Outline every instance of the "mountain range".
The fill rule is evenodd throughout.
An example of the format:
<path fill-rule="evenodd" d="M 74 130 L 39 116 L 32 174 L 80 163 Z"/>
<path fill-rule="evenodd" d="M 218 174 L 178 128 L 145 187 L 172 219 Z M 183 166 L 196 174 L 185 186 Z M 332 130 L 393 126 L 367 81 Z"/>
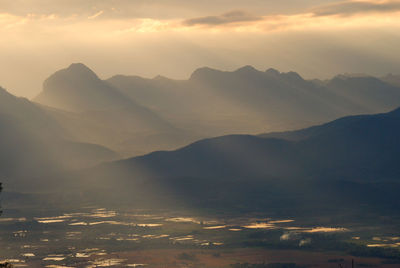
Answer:
<path fill-rule="evenodd" d="M 270 204 L 294 204 L 314 208 L 312 204 L 329 205 L 339 195 L 344 202 L 377 206 L 381 209 L 400 207 L 395 197 L 399 186 L 400 165 L 397 160 L 400 144 L 397 138 L 400 132 L 400 94 L 396 75 L 379 78 L 364 75 L 340 75 L 328 80 L 305 80 L 295 72 L 283 73 L 273 69 L 261 72 L 248 65 L 230 73 L 205 67 L 196 70 L 188 80 L 174 80 L 159 76 L 153 79 L 118 75 L 104 81 L 83 64 L 73 64 L 67 68 L 54 73 L 44 83 L 42 92 L 32 101 L 14 96 L 0 88 L 0 125 L 2 132 L 0 143 L 0 172 L 6 187 L 12 185 L 17 190 L 23 186 L 28 189 L 42 189 L 43 184 L 60 189 L 70 183 L 75 191 L 87 191 L 105 201 L 114 198 L 119 201 L 166 204 L 177 201 L 200 207 L 246 208 L 271 209 Z"/>
<path fill-rule="evenodd" d="M 227 134 L 254 133 L 302 128 L 352 114 L 374 113 L 388 111 L 400 105 L 400 88 L 377 78 L 366 76 L 353 77 L 346 75 L 339 75 L 330 80 L 324 81 L 303 79 L 300 75 L 294 72 L 282 73 L 273 69 L 269 69 L 265 72 L 259 71 L 250 66 L 246 66 L 232 72 L 221 71 L 209 68 L 202 68 L 195 70 L 189 79 L 178 81 L 160 77 L 152 79 L 145 79 L 133 76 L 114 76 L 106 81 L 129 97 L 163 115 L 176 125 L 184 127 L 189 127 L 205 135 L 213 136 Z"/>
<path fill-rule="evenodd" d="M 230 134 L 253 134 L 302 128 L 336 119 L 345 115 L 385 112 L 400 106 L 400 88 L 394 84 L 369 76 L 360 76 L 340 75 L 328 81 L 306 80 L 295 72 L 283 73 L 273 69 L 261 72 L 248 65 L 232 72 L 221 71 L 209 68 L 196 69 L 188 80 L 174 80 L 159 76 L 149 79 L 133 76 L 117 75 L 103 81 L 91 70 L 80 62 L 55 73 L 44 82 L 42 91 L 33 101 L 52 108 L 55 119 L 83 142 L 92 142 L 109 148 L 126 157 L 148 153 L 152 151 L 176 149 L 199 139 Z"/>
<path fill-rule="evenodd" d="M 320 209 L 331 209 L 336 206 L 350 208 L 365 206 L 379 207 L 380 210 L 400 208 L 397 194 L 400 189 L 400 165 L 398 155 L 400 148 L 400 108 L 388 113 L 345 117 L 325 124 L 297 131 L 265 134 L 257 136 L 245 135 L 232 135 L 202 140 L 177 150 L 156 152 L 147 155 L 105 164 L 85 172 L 85 178 L 96 178 L 91 184 L 99 184 L 113 191 L 126 194 L 125 198 L 146 196 L 164 203 L 169 199 L 178 199 L 197 206 L 232 208 L 272 209 L 277 204 L 292 204 L 292 208 L 298 210 L 298 204 L 313 210 L 318 205 Z M 120 189 L 118 185 L 124 185 L 124 189 Z"/>

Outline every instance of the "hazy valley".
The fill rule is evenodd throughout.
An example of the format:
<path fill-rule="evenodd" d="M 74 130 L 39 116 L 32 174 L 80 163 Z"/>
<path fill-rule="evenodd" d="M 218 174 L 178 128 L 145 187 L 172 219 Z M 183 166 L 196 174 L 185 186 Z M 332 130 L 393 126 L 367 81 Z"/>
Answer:
<path fill-rule="evenodd" d="M 284 267 L 267 265 L 271 263 L 291 262 L 306 268 L 318 259 L 319 267 L 334 267 L 355 257 L 357 262 L 380 267 L 396 267 L 400 261 L 398 232 L 399 214 L 400 168 L 398 155 L 400 148 L 400 78 L 394 74 L 379 78 L 366 75 L 340 75 L 328 80 L 306 80 L 294 72 L 283 73 L 273 69 L 262 72 L 248 65 L 232 72 L 204 68 L 196 69 L 188 80 L 175 80 L 160 76 L 150 79 L 137 76 L 116 75 L 104 80 L 83 64 L 76 63 L 54 73 L 44 81 L 42 91 L 31 100 L 14 96 L 0 88 L 0 174 L 3 185 L 0 243 L 6 248 L 7 259 L 16 266 L 41 267 L 141 267 Z M 270 261 L 263 260 L 270 250 L 276 250 L 278 255 L 290 251 L 295 257 L 290 259 L 269 256 Z M 265 266 L 239 266 L 246 262 Z M 236 257 L 244 247 L 246 254 Z M 158 253 L 164 260 L 152 258 Z M 318 249 L 323 253 L 311 256 Z M 137 250 L 144 250 L 143 255 L 137 254 Z"/>

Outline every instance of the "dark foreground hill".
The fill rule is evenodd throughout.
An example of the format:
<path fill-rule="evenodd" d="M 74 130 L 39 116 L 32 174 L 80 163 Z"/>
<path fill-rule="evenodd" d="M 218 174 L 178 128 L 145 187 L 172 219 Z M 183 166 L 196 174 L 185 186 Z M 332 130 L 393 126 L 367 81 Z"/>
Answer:
<path fill-rule="evenodd" d="M 118 192 L 120 198 L 156 200 L 171 200 L 197 206 L 256 209 L 321 209 L 362 208 L 367 207 L 382 211 L 400 208 L 397 193 L 400 188 L 400 161 L 398 156 L 400 151 L 400 108 L 389 113 L 346 117 L 323 125 L 288 133 L 278 133 L 260 136 L 234 135 L 202 140 L 175 151 L 156 152 L 143 156 L 102 165 L 89 171 L 85 175 L 103 187 L 110 189 L 111 197 L 113 191 Z"/>

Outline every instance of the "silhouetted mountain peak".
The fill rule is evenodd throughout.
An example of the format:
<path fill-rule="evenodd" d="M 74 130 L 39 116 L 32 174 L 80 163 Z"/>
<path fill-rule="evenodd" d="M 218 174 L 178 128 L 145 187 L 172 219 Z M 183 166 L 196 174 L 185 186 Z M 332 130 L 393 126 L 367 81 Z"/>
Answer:
<path fill-rule="evenodd" d="M 272 76 L 279 76 L 281 73 L 277 70 L 273 68 L 270 68 L 266 70 L 265 73 Z"/>
<path fill-rule="evenodd" d="M 190 78 L 190 80 L 203 80 L 222 79 L 224 76 L 221 75 L 227 75 L 230 77 L 235 76 L 233 75 L 238 75 L 242 77 L 246 77 L 252 75 L 256 75 L 262 73 L 253 67 L 249 65 L 246 65 L 232 72 L 222 71 L 215 69 L 214 69 L 207 67 L 200 68 L 194 71 Z"/>
<path fill-rule="evenodd" d="M 328 84 L 328 86 L 335 86 L 339 87 L 346 86 L 346 87 L 353 86 L 372 87 L 371 86 L 381 87 L 385 87 L 389 84 L 375 77 L 371 76 L 353 75 L 342 74 L 335 76 Z"/>
<path fill-rule="evenodd" d="M 340 74 L 335 76 L 330 80 L 333 81 L 344 81 L 348 79 L 348 77 L 342 74 Z"/>
<path fill-rule="evenodd" d="M 154 77 L 153 80 L 160 81 L 169 81 L 170 79 L 166 77 L 161 75 L 158 75 Z"/>
<path fill-rule="evenodd" d="M 244 74 L 258 73 L 259 71 L 252 66 L 251 65 L 247 65 L 245 66 L 244 66 L 236 70 L 235 73 Z"/>
<path fill-rule="evenodd" d="M 274 77 L 281 78 L 294 82 L 302 82 L 305 80 L 297 73 L 292 71 L 285 73 L 279 71 L 273 68 L 269 68 L 264 72 L 268 75 Z"/>
<path fill-rule="evenodd" d="M 34 99 L 39 103 L 58 108 L 70 111 L 103 110 L 113 107 L 125 107 L 130 105 L 133 103 L 120 93 L 98 77 L 94 72 L 82 63 L 75 63 L 66 68 L 58 71 L 51 75 L 43 84 L 43 91 Z"/>
<path fill-rule="evenodd" d="M 92 83 L 95 82 L 96 84 L 101 81 L 95 73 L 89 68 L 85 65 L 81 63 L 74 63 L 67 68 L 60 70 L 56 72 L 44 81 L 43 86 L 44 91 L 53 89 L 51 88 L 56 88 L 62 85 L 67 85 L 79 88 L 88 83 Z"/>
<path fill-rule="evenodd" d="M 282 76 L 290 80 L 291 81 L 295 81 L 293 82 L 300 81 L 304 81 L 304 79 L 297 73 L 292 71 L 287 73 L 282 73 L 281 76 Z"/>
<path fill-rule="evenodd" d="M 64 69 L 65 73 L 74 76 L 83 76 L 83 77 L 95 79 L 99 79 L 97 75 L 89 68 L 85 65 L 81 63 L 72 63 L 68 68 Z"/>
<path fill-rule="evenodd" d="M 380 80 L 372 76 L 364 74 L 349 74 L 345 73 L 347 74 L 340 74 L 334 77 L 332 80 L 340 80 L 344 81 L 355 80 Z"/>
<path fill-rule="evenodd" d="M 203 67 L 196 69 L 192 74 L 189 80 L 201 80 L 209 77 L 219 73 L 221 73 L 223 72 L 209 67 Z"/>
<path fill-rule="evenodd" d="M 371 77 L 373 76 L 363 73 L 346 73 L 342 74 L 344 77 L 353 78 L 366 78 Z"/>

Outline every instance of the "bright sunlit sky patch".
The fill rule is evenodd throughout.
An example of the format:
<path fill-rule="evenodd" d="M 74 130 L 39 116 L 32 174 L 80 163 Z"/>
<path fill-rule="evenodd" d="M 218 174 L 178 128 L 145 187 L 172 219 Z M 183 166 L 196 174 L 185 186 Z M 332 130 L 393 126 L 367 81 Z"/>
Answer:
<path fill-rule="evenodd" d="M 150 77 L 160 74 L 174 78 L 186 79 L 194 69 L 204 66 L 230 70 L 249 64 L 263 70 L 272 67 L 285 71 L 295 70 L 307 78 L 327 78 L 338 73 L 350 72 L 382 75 L 391 72 L 400 74 L 400 56 L 397 52 L 400 41 L 400 1 L 361 0 L 357 1 L 311 0 L 209 0 L 78 0 L 0 0 L 0 33 L 2 37 L 0 44 L 0 84 L 14 94 L 31 97 L 39 92 L 43 80 L 53 72 L 74 62 L 84 62 L 103 78 L 119 73 L 140 75 Z"/>

